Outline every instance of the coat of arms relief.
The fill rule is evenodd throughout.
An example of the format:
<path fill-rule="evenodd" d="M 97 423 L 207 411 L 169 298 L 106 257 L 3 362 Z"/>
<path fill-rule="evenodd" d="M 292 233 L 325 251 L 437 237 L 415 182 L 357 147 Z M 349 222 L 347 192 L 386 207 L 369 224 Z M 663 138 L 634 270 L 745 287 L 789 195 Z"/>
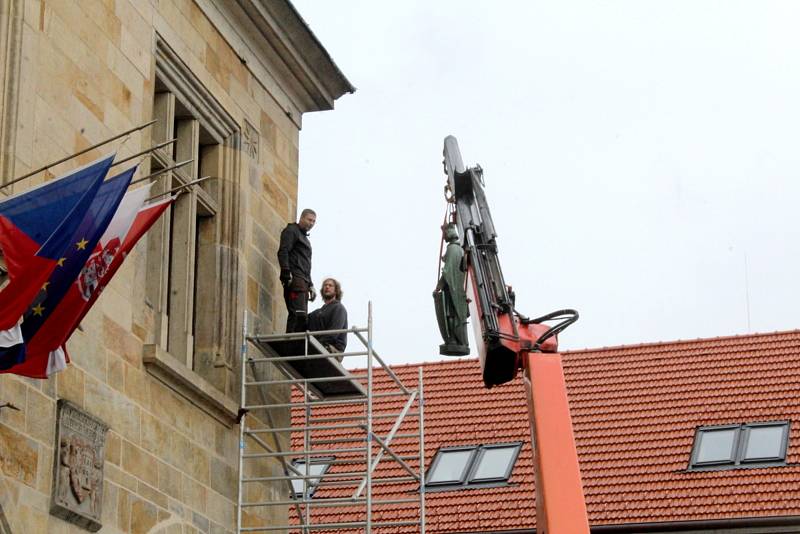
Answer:
<path fill-rule="evenodd" d="M 53 490 L 51 502 L 51 513 L 91 531 L 98 531 L 102 526 L 100 522 L 102 505 L 103 473 L 106 426 L 103 422 L 84 412 L 69 402 L 62 399 L 58 404 L 58 411 L 56 435 L 56 453 L 54 457 Z"/>

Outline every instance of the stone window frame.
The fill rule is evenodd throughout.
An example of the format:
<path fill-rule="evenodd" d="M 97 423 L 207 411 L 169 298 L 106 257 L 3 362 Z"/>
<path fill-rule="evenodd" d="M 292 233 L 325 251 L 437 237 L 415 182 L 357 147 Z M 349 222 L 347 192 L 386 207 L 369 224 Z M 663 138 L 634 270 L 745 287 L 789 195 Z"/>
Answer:
<path fill-rule="evenodd" d="M 15 150 L 18 126 L 19 96 L 21 75 L 24 4 L 24 0 L 8 0 L 0 3 L 0 88 L 2 92 L 0 96 L 0 182 L 4 183 L 11 180 L 15 174 Z"/>
<path fill-rule="evenodd" d="M 144 346 L 144 362 L 148 372 L 225 424 L 232 425 L 236 419 L 239 404 L 232 400 L 236 391 L 236 362 L 240 333 L 238 273 L 239 269 L 238 251 L 241 247 L 239 193 L 241 128 L 196 77 L 159 34 L 155 34 L 155 73 L 153 118 L 168 117 L 152 126 L 153 145 L 177 137 L 175 144 L 156 151 L 151 159 L 153 172 L 193 158 L 193 162 L 158 179 L 152 190 L 155 195 L 205 175 L 212 178 L 189 188 L 148 232 L 146 304 L 153 310 L 154 324 L 151 342 Z M 202 291 L 202 298 L 197 298 L 197 290 Z M 203 284 L 204 279 L 214 283 Z"/>

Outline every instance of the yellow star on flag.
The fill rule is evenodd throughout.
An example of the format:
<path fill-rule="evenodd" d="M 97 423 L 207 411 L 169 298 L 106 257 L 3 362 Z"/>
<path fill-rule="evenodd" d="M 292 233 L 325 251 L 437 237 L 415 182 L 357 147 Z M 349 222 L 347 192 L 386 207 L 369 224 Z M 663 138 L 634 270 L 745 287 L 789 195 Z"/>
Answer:
<path fill-rule="evenodd" d="M 62 257 L 57 261 L 57 265 L 62 268 L 66 259 L 66 257 Z"/>
<path fill-rule="evenodd" d="M 85 249 L 88 242 L 85 238 L 83 238 L 78 242 L 76 242 L 76 246 L 78 250 L 82 250 Z"/>
<path fill-rule="evenodd" d="M 41 289 L 45 291 L 47 291 L 47 289 L 50 283 L 51 282 L 47 281 L 42 285 Z"/>
<path fill-rule="evenodd" d="M 39 303 L 34 307 L 32 308 L 33 314 L 38 316 L 42 316 L 45 308 Z"/>

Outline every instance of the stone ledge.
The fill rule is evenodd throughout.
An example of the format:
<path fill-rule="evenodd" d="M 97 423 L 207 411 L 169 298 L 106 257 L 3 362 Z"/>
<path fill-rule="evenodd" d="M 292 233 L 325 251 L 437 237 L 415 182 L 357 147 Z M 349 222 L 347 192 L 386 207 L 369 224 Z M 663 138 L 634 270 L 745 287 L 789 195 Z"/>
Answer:
<path fill-rule="evenodd" d="M 236 425 L 239 406 L 232 400 L 225 396 L 211 384 L 195 372 L 189 369 L 182 363 L 159 346 L 154 344 L 145 344 L 143 354 L 143 362 L 147 371 L 167 386 L 228 427 Z"/>

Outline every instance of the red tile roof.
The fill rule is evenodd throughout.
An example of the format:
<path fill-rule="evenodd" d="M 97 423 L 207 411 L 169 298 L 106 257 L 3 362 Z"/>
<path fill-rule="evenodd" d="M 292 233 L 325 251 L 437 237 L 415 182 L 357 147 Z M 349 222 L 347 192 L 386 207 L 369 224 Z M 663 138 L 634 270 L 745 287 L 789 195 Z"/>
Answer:
<path fill-rule="evenodd" d="M 800 331 L 571 351 L 562 354 L 590 523 L 596 525 L 687 521 L 800 515 L 800 354 Z M 426 466 L 440 447 L 525 441 L 508 486 L 426 493 L 428 532 L 439 533 L 500 531 L 535 528 L 535 497 L 526 400 L 521 379 L 489 391 L 483 388 L 477 360 L 464 359 L 424 364 Z M 786 466 L 712 471 L 686 471 L 697 426 L 787 420 L 792 422 Z M 374 499 L 416 497 L 416 483 L 375 486 Z M 415 519 L 417 510 L 411 505 L 381 506 L 372 521 Z M 359 515 L 337 507 L 314 509 L 314 522 L 353 520 Z M 402 401 L 392 397 L 375 398 L 375 413 L 399 412 Z M 415 386 L 419 364 L 392 367 L 405 383 Z M 313 499 L 351 495 L 352 488 L 320 487 Z M 400 454 L 415 455 L 417 445 L 410 439 L 399 439 L 392 446 Z M 402 475 L 395 462 L 385 461 L 374 476 Z M 383 373 L 376 373 L 375 393 L 386 392 L 391 386 Z M 385 436 L 393 421 L 378 419 L 375 428 L 378 436 Z M 416 420 L 407 422 L 400 432 L 416 432 Z M 381 532 L 415 532 L 414 528 L 381 530 Z"/>

